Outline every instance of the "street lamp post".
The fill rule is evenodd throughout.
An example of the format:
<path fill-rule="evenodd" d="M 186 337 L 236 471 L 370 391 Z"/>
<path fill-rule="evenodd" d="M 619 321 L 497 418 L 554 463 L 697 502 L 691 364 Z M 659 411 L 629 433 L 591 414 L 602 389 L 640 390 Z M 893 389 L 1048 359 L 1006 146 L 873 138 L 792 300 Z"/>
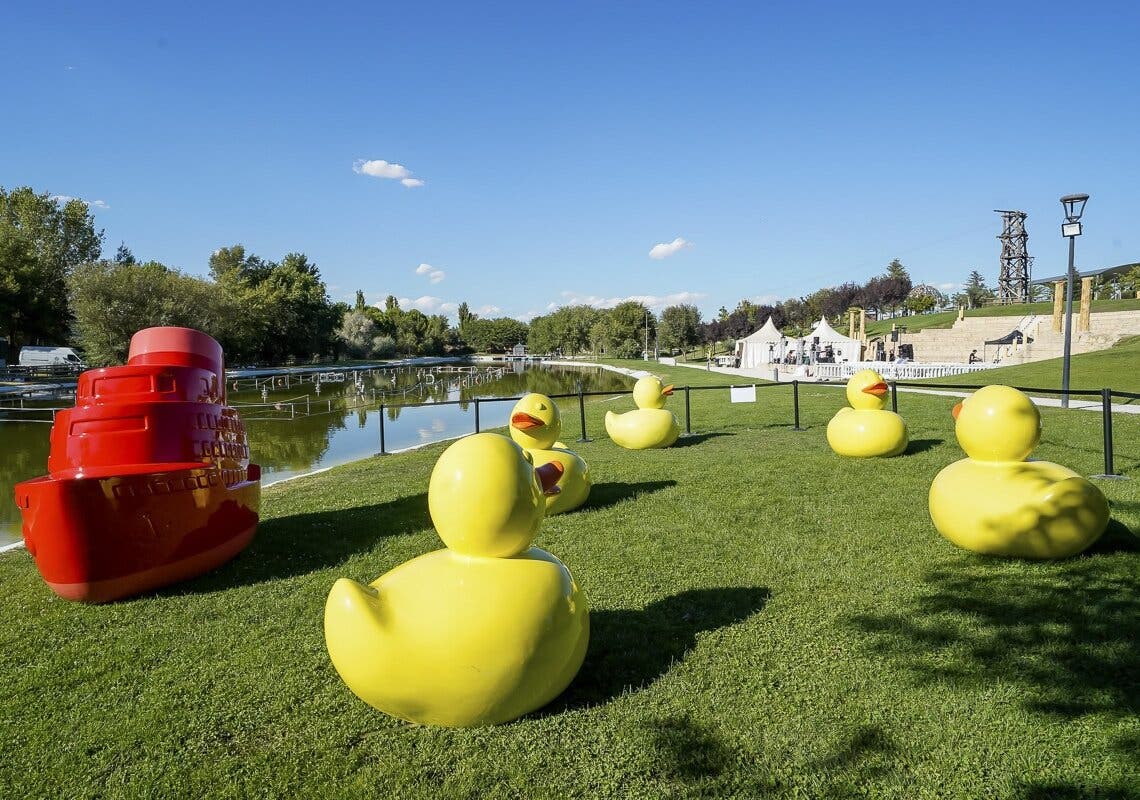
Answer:
<path fill-rule="evenodd" d="M 1065 210 L 1066 222 L 1061 225 L 1062 236 L 1069 239 L 1068 267 L 1066 278 L 1066 301 L 1064 345 L 1062 371 L 1062 389 L 1061 404 L 1063 408 L 1069 408 L 1069 393 L 1071 346 L 1072 308 L 1075 270 L 1074 266 L 1075 248 L 1075 238 L 1083 233 L 1080 221 L 1086 203 L 1089 197 L 1088 193 L 1062 196 L 1060 200 Z"/>
<path fill-rule="evenodd" d="M 644 355 L 644 359 L 648 361 L 648 318 L 649 312 L 646 307 L 645 314 L 645 336 Z"/>

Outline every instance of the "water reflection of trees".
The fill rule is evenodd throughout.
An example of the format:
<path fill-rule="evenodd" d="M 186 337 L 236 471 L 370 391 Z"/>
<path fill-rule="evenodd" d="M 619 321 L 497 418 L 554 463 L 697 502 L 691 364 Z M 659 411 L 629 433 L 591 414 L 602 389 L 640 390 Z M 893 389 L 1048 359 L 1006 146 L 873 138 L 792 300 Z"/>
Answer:
<path fill-rule="evenodd" d="M 583 392 L 608 392 L 623 393 L 631 390 L 632 380 L 623 375 L 598 368 L 558 368 L 529 366 L 517 371 L 507 368 L 495 368 L 465 373 L 435 372 L 421 368 L 402 368 L 374 373 L 366 390 L 366 397 L 372 398 L 371 389 L 376 389 L 376 403 L 384 402 L 387 421 L 399 420 L 402 406 L 457 401 L 461 410 L 466 411 L 476 398 L 510 397 L 532 392 L 553 395 L 577 393 L 580 384 Z"/>
<path fill-rule="evenodd" d="M 493 367 L 472 372 L 452 372 L 419 367 L 380 369 L 361 374 L 358 384 L 348 372 L 344 382 L 320 384 L 290 382 L 289 386 L 274 386 L 263 395 L 260 390 L 231 391 L 227 400 L 238 408 L 247 426 L 252 459 L 270 471 L 309 469 L 327 455 L 334 432 L 352 427 L 367 429 L 369 412 L 375 412 L 382 402 L 387 421 L 396 422 L 405 406 L 457 401 L 462 411 L 477 397 L 510 397 L 532 391 L 555 395 L 577 393 L 580 382 L 584 392 L 605 391 L 628 392 L 632 382 L 624 376 L 599 369 L 569 369 L 529 366 L 517 371 L 508 367 Z M 46 425 L 20 427 L 43 428 L 38 439 L 33 435 L 0 452 L 0 486 L 7 487 L 19 480 L 45 472 L 48 445 Z"/>

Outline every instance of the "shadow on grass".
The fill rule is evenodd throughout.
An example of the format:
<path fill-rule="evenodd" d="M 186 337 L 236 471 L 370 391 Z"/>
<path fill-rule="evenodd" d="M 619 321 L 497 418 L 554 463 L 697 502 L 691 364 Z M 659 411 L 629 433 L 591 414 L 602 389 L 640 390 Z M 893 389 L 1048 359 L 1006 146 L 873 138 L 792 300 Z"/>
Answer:
<path fill-rule="evenodd" d="M 649 721 L 643 727 L 654 755 L 652 761 L 656 773 L 666 780 L 696 791 L 697 796 L 716 797 L 761 797 L 769 794 L 786 795 L 788 787 L 775 778 L 757 771 L 754 767 L 755 756 L 744 752 L 732 738 L 696 720 L 688 713 Z M 879 727 L 863 724 L 831 746 L 826 754 L 801 766 L 797 779 L 812 787 L 813 797 L 850 797 L 864 794 L 867 786 L 872 785 L 896 769 L 897 746 Z"/>
<path fill-rule="evenodd" d="M 245 551 L 217 569 L 198 578 L 159 590 L 157 594 L 175 594 L 206 592 L 301 575 L 341 563 L 352 555 L 372 549 L 380 538 L 418 533 L 433 526 L 428 513 L 426 492 L 384 503 L 270 519 L 260 523 L 253 540 Z"/>
<path fill-rule="evenodd" d="M 909 672 L 920 685 L 942 685 L 954 691 L 1011 682 L 1022 685 L 1022 702 L 1030 711 L 1065 720 L 1096 714 L 1137 721 L 1140 704 L 1140 570 L 1131 536 L 1116 522 L 1105 535 L 1100 557 L 1083 556 L 1061 561 L 1036 563 L 982 559 L 926 574 L 926 590 L 903 613 L 858 615 L 847 620 L 848 626 L 870 636 L 870 647 L 895 665 Z M 1123 741 L 1113 746 L 1132 769 L 1140 764 L 1140 752 Z M 1028 793 L 1026 798 L 1051 795 Z"/>
<path fill-rule="evenodd" d="M 713 432 L 682 434 L 671 447 L 676 448 L 692 447 L 700 444 L 709 439 L 724 436 L 733 436 L 737 434 L 720 431 L 715 431 Z"/>
<path fill-rule="evenodd" d="M 581 506 L 580 510 L 600 509 L 615 505 L 626 500 L 636 499 L 642 495 L 651 493 L 676 486 L 677 482 L 673 480 L 662 480 L 634 483 L 610 482 L 594 485 L 586 502 Z"/>
<path fill-rule="evenodd" d="M 945 439 L 916 439 L 910 441 L 903 454 L 915 454 L 928 451 L 944 443 Z"/>
<path fill-rule="evenodd" d="M 770 595 L 769 589 L 761 587 L 725 587 L 712 589 L 694 589 L 657 600 L 642 609 L 592 610 L 590 617 L 591 628 L 589 647 L 583 666 L 568 690 L 540 713 L 546 715 L 607 702 L 627 691 L 641 690 L 666 673 L 673 664 L 683 659 L 695 645 L 697 633 L 736 624 L 762 609 Z"/>
<path fill-rule="evenodd" d="M 1115 519 L 1110 518 L 1105 533 L 1084 552 L 1084 556 L 1095 555 L 1107 555 L 1117 553 L 1140 552 L 1140 539 L 1123 523 Z"/>

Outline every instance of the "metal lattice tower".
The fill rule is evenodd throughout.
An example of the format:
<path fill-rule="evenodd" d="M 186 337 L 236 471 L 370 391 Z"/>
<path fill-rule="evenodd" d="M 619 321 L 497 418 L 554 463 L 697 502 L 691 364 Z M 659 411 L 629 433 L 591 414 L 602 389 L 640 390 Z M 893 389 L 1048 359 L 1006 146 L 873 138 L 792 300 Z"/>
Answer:
<path fill-rule="evenodd" d="M 997 237 L 1002 244 L 1000 260 L 1001 266 L 998 281 L 998 290 L 997 303 L 1002 304 L 1029 303 L 1029 290 L 1032 260 L 1027 251 L 1028 234 L 1025 229 L 1026 212 L 1007 210 L 994 210 L 1002 215 L 1003 229 L 1001 235 Z"/>

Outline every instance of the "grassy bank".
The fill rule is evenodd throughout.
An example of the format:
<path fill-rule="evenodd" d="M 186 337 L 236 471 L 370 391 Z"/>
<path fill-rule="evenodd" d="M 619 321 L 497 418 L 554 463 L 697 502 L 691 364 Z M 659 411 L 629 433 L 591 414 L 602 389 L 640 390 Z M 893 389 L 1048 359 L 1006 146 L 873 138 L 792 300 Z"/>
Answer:
<path fill-rule="evenodd" d="M 958 317 L 957 310 L 872 321 L 867 322 L 867 334 L 872 337 L 888 333 L 894 324 L 907 326 L 907 331 L 913 333 L 926 328 L 945 329 L 951 328 Z M 996 305 L 967 310 L 964 315 L 968 318 L 1009 316 L 1021 318 L 1030 315 L 1053 315 L 1053 301 L 1026 304 L 1004 305 Z M 1109 299 L 1092 301 L 1091 313 L 1102 313 L 1140 310 L 1140 299 Z M 1074 314 L 1078 300 L 1074 299 Z"/>
<path fill-rule="evenodd" d="M 839 460 L 827 447 L 822 430 L 842 401 L 841 390 L 801 385 L 804 432 L 791 431 L 791 390 L 786 386 L 760 389 L 760 403 L 730 405 L 724 390 L 692 391 L 694 435 L 665 451 L 625 452 L 604 438 L 603 412 L 633 408 L 628 398 L 586 405 L 590 442 L 575 445 L 590 464 L 596 484 L 586 509 L 546 520 L 537 543 L 564 559 L 592 601 L 592 637 L 586 663 L 568 691 L 548 708 L 514 723 L 486 730 L 418 728 L 387 718 L 356 700 L 335 675 L 324 649 L 321 621 L 324 598 L 338 575 L 367 580 L 439 544 L 425 510 L 428 475 L 443 446 L 363 461 L 266 490 L 260 532 L 247 552 L 212 574 L 155 595 L 102 607 L 71 605 L 50 595 L 25 551 L 0 557 L 5 603 L 0 721 L 8 745 L 0 762 L 0 797 L 831 797 L 962 798 L 1133 797 L 1140 793 L 1140 544 L 1131 531 L 1140 530 L 1140 420 L 1117 421 L 1118 467 L 1134 480 L 1101 484 L 1112 501 L 1113 524 L 1107 536 L 1083 557 L 1053 564 L 990 560 L 958 550 L 934 533 L 925 512 L 926 492 L 936 471 L 959 457 L 946 397 L 899 396 L 913 442 L 906 456 L 883 461 Z M 1100 470 L 1098 416 L 1045 409 L 1045 437 L 1036 454 L 1090 474 Z M 724 383 L 727 376 L 692 369 L 653 367 L 680 386 Z M 577 432 L 576 402 L 564 406 L 567 430 Z"/>
<path fill-rule="evenodd" d="M 1140 394 L 1140 335 L 1123 340 L 1112 348 L 1072 356 L 1070 362 L 1070 389 L 1098 390 L 1106 388 Z M 1056 358 L 1012 366 L 1002 367 L 954 376 L 950 378 L 931 379 L 918 382 L 937 383 L 952 383 L 977 386 L 999 383 L 1026 387 L 1059 388 L 1061 384 L 1062 358 Z"/>

